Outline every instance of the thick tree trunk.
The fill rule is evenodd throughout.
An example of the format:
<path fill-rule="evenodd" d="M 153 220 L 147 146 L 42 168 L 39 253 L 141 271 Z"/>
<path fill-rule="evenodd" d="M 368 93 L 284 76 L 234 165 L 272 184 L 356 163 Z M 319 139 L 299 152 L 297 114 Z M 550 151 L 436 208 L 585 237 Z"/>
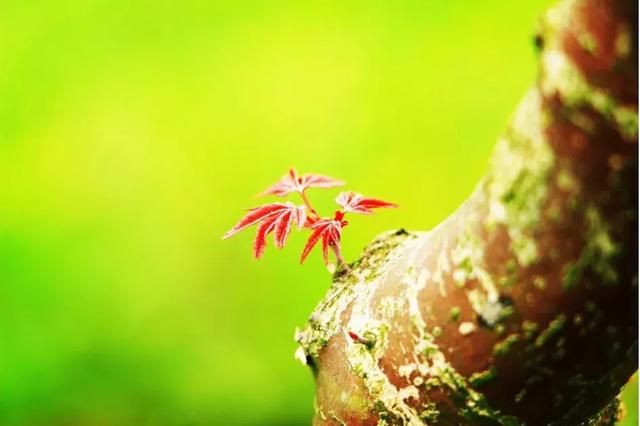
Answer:
<path fill-rule="evenodd" d="M 390 232 L 376 239 L 349 271 L 335 276 L 333 285 L 298 336 L 300 358 L 312 367 L 317 380 L 315 424 L 541 425 L 546 424 L 576 425 L 594 418 L 611 419 L 611 413 L 600 412 L 615 396 L 637 366 L 638 231 L 637 226 L 637 0 L 566 0 L 545 14 L 536 43 L 540 50 L 539 81 L 525 96 L 495 150 L 488 175 L 459 210 L 431 232 Z"/>

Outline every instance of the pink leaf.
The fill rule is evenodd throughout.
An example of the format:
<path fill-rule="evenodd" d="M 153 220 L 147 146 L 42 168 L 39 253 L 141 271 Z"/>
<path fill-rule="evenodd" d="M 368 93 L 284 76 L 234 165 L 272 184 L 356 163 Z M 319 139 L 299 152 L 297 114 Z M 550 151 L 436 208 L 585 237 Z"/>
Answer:
<path fill-rule="evenodd" d="M 288 194 L 294 192 L 302 193 L 308 188 L 316 187 L 319 188 L 330 188 L 344 185 L 344 182 L 333 178 L 321 175 L 313 174 L 298 175 L 294 168 L 291 168 L 288 175 L 283 176 L 279 182 L 266 189 L 261 195 L 274 195 L 280 197 L 286 196 Z"/>
<path fill-rule="evenodd" d="M 365 198 L 360 194 L 352 192 L 341 192 L 335 200 L 337 204 L 339 204 L 345 212 L 349 212 L 363 214 L 371 214 L 374 212 L 370 209 L 377 208 L 394 208 L 398 206 L 396 204 L 377 199 L 369 198 Z"/>
<path fill-rule="evenodd" d="M 256 259 L 261 258 L 267 245 L 266 238 L 271 232 L 275 232 L 275 244 L 278 249 L 283 247 L 291 230 L 292 224 L 295 221 L 299 229 L 303 226 L 306 220 L 306 212 L 304 206 L 296 206 L 290 203 L 273 203 L 250 209 L 247 215 L 242 219 L 230 230 L 224 234 L 223 240 L 246 228 L 258 223 L 258 228 L 254 244 L 254 255 Z"/>
<path fill-rule="evenodd" d="M 300 263 L 303 263 L 310 252 L 321 237 L 323 232 L 323 228 L 316 228 L 313 232 L 307 241 L 304 248 L 301 256 Z"/>
<path fill-rule="evenodd" d="M 283 209 L 287 208 L 287 204 L 283 203 L 272 203 L 250 209 L 248 214 L 243 218 L 230 230 L 225 233 L 222 238 L 226 239 L 234 235 L 238 232 L 263 220 L 274 214 L 276 214 Z"/>
<path fill-rule="evenodd" d="M 327 219 L 325 218 L 317 220 L 310 226 L 314 231 L 308 240 L 303 250 L 300 263 L 301 261 L 302 264 L 310 252 L 320 239 L 322 239 L 322 251 L 324 263 L 328 264 L 328 247 L 332 245 L 339 246 L 340 242 L 342 228 L 346 226 L 349 222 L 342 220 L 344 213 L 337 211 L 333 219 Z"/>
<path fill-rule="evenodd" d="M 280 217 L 274 225 L 275 225 L 274 241 L 277 248 L 282 248 L 286 241 L 288 235 L 291 229 L 291 212 L 287 212 Z"/>
<path fill-rule="evenodd" d="M 312 174 L 307 174 L 298 178 L 302 190 L 313 187 L 322 188 L 331 188 L 341 186 L 345 184 L 344 182 L 333 178 L 322 175 Z"/>
<path fill-rule="evenodd" d="M 263 221 L 258 227 L 257 233 L 254 242 L 254 257 L 259 260 L 262 256 L 267 244 L 266 239 L 267 235 L 272 231 L 274 227 L 276 222 L 268 221 Z"/>
<path fill-rule="evenodd" d="M 328 263 L 328 253 L 329 241 L 328 232 L 323 232 L 322 239 L 322 251 L 323 261 L 326 266 Z"/>
<path fill-rule="evenodd" d="M 301 230 L 305 225 L 307 220 L 306 207 L 304 206 L 298 206 L 294 214 L 295 214 L 296 223 L 297 223 L 298 230 Z"/>

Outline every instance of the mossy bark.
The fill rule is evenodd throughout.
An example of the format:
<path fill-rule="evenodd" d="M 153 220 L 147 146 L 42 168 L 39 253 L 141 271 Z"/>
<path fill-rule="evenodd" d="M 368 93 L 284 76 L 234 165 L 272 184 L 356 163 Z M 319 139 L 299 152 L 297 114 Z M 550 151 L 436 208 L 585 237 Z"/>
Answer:
<path fill-rule="evenodd" d="M 382 425 L 386 424 L 475 425 L 611 424 L 617 404 L 612 400 L 637 366 L 638 235 L 637 222 L 637 0 L 565 0 L 543 16 L 536 42 L 540 52 L 540 78 L 521 103 L 497 145 L 488 174 L 467 201 L 452 216 L 428 233 L 390 232 L 378 238 L 349 270 L 335 275 L 333 286 L 296 338 L 301 345 L 297 357 L 312 367 L 317 381 L 315 425 Z M 348 332 L 362 337 L 354 340 Z"/>

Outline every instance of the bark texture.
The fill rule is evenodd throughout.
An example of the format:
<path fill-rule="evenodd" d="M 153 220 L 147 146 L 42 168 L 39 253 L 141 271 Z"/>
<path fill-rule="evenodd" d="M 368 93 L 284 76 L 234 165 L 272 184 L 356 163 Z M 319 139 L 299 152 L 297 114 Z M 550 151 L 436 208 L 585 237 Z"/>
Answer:
<path fill-rule="evenodd" d="M 312 368 L 317 380 L 315 425 L 419 425 L 545 425 L 609 424 L 613 417 L 610 403 L 637 366 L 638 235 L 637 200 L 637 0 L 565 0 L 542 16 L 536 41 L 540 56 L 539 78 L 520 104 L 496 147 L 487 176 L 465 203 L 450 217 L 430 232 L 389 231 L 371 244 L 349 271 L 337 273 L 328 294 L 295 337 L 300 344 L 297 356 Z"/>

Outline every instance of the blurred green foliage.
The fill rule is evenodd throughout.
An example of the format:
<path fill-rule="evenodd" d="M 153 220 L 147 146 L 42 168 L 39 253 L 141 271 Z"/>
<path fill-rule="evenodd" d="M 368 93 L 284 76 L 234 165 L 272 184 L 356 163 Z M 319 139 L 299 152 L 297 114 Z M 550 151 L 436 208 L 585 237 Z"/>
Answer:
<path fill-rule="evenodd" d="M 241 209 L 259 202 L 252 197 L 292 166 L 345 179 L 354 190 L 400 203 L 402 208 L 367 218 L 354 218 L 344 234 L 345 256 L 352 260 L 377 233 L 392 228 L 426 229 L 440 222 L 469 194 L 485 169 L 487 157 L 510 112 L 533 80 L 536 68 L 531 36 L 538 15 L 549 2 L 541 0 L 512 2 L 462 1 L 207 1 L 41 0 L 0 3 L 0 356 L 0 425 L 121 425 L 307 424 L 311 417 L 314 386 L 310 372 L 293 360 L 293 333 L 324 293 L 330 280 L 316 252 L 302 268 L 296 262 L 304 239 L 296 235 L 282 254 L 270 248 L 261 262 L 251 260 L 249 232 L 223 242 L 219 238 L 241 216 Z M 321 208 L 331 212 L 334 190 L 310 194 Z"/>

